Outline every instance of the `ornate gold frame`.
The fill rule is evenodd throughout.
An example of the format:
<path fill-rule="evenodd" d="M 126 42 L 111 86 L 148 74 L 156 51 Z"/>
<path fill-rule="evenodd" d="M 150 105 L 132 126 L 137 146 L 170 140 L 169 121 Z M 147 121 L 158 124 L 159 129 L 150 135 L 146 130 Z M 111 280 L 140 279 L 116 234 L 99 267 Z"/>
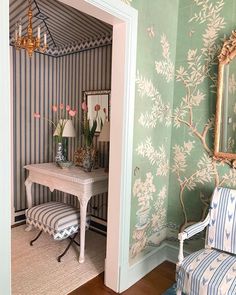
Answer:
<path fill-rule="evenodd" d="M 236 166 L 236 154 L 220 152 L 219 150 L 220 140 L 220 134 L 221 112 L 221 108 L 223 97 L 223 76 L 224 66 L 228 64 L 235 58 L 236 54 L 236 30 L 231 32 L 233 33 L 232 34 L 229 39 L 224 42 L 221 52 L 218 58 L 219 60 L 218 76 L 217 93 L 216 115 L 215 128 L 214 152 L 214 157 L 219 160 L 222 160 L 228 163 L 231 163 L 235 168 Z"/>

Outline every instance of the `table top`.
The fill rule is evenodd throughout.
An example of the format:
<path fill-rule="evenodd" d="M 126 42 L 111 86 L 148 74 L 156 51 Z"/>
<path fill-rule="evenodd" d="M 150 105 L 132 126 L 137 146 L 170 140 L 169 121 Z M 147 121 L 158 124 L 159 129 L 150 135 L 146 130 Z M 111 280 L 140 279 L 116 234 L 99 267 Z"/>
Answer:
<path fill-rule="evenodd" d="M 41 173 L 45 175 L 53 176 L 59 178 L 73 182 L 79 183 L 84 185 L 100 181 L 107 180 L 108 178 L 108 173 L 104 172 L 104 168 L 95 169 L 90 172 L 86 172 L 81 168 L 77 166 L 72 166 L 68 168 L 64 169 L 60 168 L 55 162 L 53 163 L 52 163 L 30 164 L 23 167 L 29 171 L 33 171 Z"/>

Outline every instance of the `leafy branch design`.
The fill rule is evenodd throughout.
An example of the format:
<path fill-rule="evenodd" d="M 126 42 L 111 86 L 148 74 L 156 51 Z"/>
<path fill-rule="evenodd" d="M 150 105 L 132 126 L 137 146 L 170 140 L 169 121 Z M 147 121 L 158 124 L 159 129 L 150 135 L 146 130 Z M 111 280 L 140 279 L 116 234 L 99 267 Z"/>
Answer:
<path fill-rule="evenodd" d="M 159 150 L 156 150 L 153 146 L 152 141 L 150 137 L 147 137 L 145 141 L 139 144 L 136 150 L 138 154 L 142 156 L 147 158 L 150 161 L 151 165 L 155 165 L 157 166 L 156 175 L 161 176 L 167 176 L 169 168 L 169 162 L 167 158 L 166 151 L 166 150 L 163 145 L 157 149 Z"/>
<path fill-rule="evenodd" d="M 157 124 L 157 122 L 163 123 L 167 126 L 171 126 L 171 109 L 170 104 L 165 104 L 162 99 L 160 94 L 151 81 L 143 77 L 138 70 L 136 81 L 138 89 L 138 92 L 142 98 L 147 97 L 151 99 L 153 103 L 151 111 L 146 111 L 145 113 L 141 113 L 141 114 L 138 121 L 144 127 L 151 128 L 155 128 Z"/>
<path fill-rule="evenodd" d="M 220 49 L 219 44 L 216 43 L 220 30 L 224 28 L 225 24 L 225 20 L 220 14 L 222 9 L 224 5 L 224 0 L 220 0 L 212 3 L 212 1 L 208 0 L 194 0 L 195 3 L 200 9 L 199 13 L 195 13 L 193 17 L 188 21 L 191 22 L 195 21 L 201 24 L 206 23 L 206 28 L 203 34 L 203 44 L 202 53 L 206 62 L 210 66 L 208 67 L 210 70 L 211 63 L 216 62 L 217 54 Z"/>
<path fill-rule="evenodd" d="M 231 170 L 222 177 L 221 177 L 217 167 L 225 165 L 216 160 L 213 156 L 213 151 L 207 140 L 208 132 L 214 128 L 214 116 L 212 116 L 200 130 L 199 124 L 195 123 L 194 113 L 194 109 L 198 107 L 205 98 L 205 94 L 199 90 L 201 84 L 207 79 L 211 82 L 210 86 L 214 91 L 216 88 L 216 75 L 212 70 L 220 49 L 216 42 L 218 37 L 219 30 L 225 26 L 224 18 L 219 15 L 223 7 L 224 1 L 220 0 L 213 4 L 208 0 L 193 0 L 200 9 L 199 13 L 195 13 L 189 22 L 195 21 L 201 24 L 206 23 L 206 28 L 203 35 L 203 46 L 200 55 L 196 49 L 190 49 L 187 54 L 187 69 L 182 66 L 176 71 L 176 80 L 182 83 L 185 90 L 185 94 L 180 104 L 174 111 L 173 116 L 174 126 L 178 128 L 183 125 L 187 127 L 192 135 L 199 140 L 203 147 L 204 153 L 198 162 L 196 171 L 187 177 L 180 175 L 187 171 L 186 157 L 190 155 L 194 142 L 188 142 L 181 146 L 177 145 L 173 147 L 174 159 L 172 170 L 176 175 L 180 187 L 179 198 L 184 217 L 184 221 L 180 227 L 180 231 L 195 222 L 190 220 L 187 215 L 184 200 L 184 190 L 190 191 L 195 189 L 198 184 L 210 183 L 214 180 L 216 186 L 227 184 L 236 185 L 236 172 Z M 203 219 L 209 202 L 200 195 L 200 199 L 203 204 L 203 212 L 202 217 Z"/>
<path fill-rule="evenodd" d="M 166 81 L 169 82 L 173 80 L 174 78 L 174 65 L 170 58 L 170 54 L 169 50 L 170 46 L 166 36 L 164 33 L 161 37 L 162 54 L 164 58 L 164 60 L 158 61 L 155 62 L 155 67 L 158 74 L 160 74 L 165 77 Z"/>
<path fill-rule="evenodd" d="M 151 112 L 147 111 L 141 114 L 139 118 L 139 123 L 144 127 L 151 128 L 155 128 L 158 121 L 166 126 L 171 126 L 171 107 L 169 103 L 165 103 L 162 99 L 161 95 L 157 89 L 154 86 L 151 80 L 149 80 L 144 77 L 137 70 L 137 75 L 136 80 L 138 92 L 141 97 L 145 97 L 149 98 L 153 101 Z M 160 74 L 165 77 L 166 81 L 169 82 L 173 80 L 174 76 L 174 65 L 170 57 L 170 47 L 169 43 L 165 34 L 162 34 L 160 44 L 161 42 L 163 60 L 155 62 L 155 66 L 156 72 Z"/>

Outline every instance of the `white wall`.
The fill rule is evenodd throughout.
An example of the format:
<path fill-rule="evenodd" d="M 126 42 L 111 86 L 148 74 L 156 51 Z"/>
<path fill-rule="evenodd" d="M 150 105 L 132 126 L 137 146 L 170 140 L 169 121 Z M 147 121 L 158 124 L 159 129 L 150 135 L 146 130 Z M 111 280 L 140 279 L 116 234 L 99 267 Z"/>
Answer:
<path fill-rule="evenodd" d="M 10 232 L 11 210 L 11 171 L 10 166 L 11 162 L 10 155 L 10 95 L 9 80 L 10 74 L 9 51 L 9 9 L 9 5 L 8 1 L 0 1 L 0 34 L 1 38 L 0 55 L 0 97 L 1 101 L 0 114 L 0 136 L 1 140 L 0 149 L 0 175 L 1 179 L 0 184 L 0 230 L 1 234 L 0 249 L 0 294 L 9 295 L 10 293 Z"/>

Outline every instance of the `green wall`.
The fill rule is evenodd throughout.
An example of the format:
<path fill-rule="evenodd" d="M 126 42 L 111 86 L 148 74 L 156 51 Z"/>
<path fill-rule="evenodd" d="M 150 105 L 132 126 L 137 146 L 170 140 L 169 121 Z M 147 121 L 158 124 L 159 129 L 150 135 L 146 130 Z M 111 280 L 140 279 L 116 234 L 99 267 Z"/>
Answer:
<path fill-rule="evenodd" d="M 171 149 L 168 206 L 168 238 L 172 240 L 176 239 L 180 224 L 184 228 L 189 224 L 203 218 L 208 207 L 213 189 L 216 185 L 232 187 L 236 185 L 235 171 L 226 164 L 215 161 L 212 156 L 213 150 L 214 131 L 216 100 L 218 56 L 222 47 L 224 38 L 228 38 L 235 27 L 236 5 L 235 0 L 216 1 L 212 0 L 202 1 L 197 0 L 193 1 L 180 1 L 179 10 L 175 70 L 176 75 L 175 80 Z M 198 237 L 187 245 L 190 251 L 199 246 Z"/>
<path fill-rule="evenodd" d="M 155 1 L 149 0 L 145 1 L 141 0 L 135 0 L 131 1 L 123 1 L 131 4 L 139 12 L 138 22 L 137 66 L 134 133 L 133 172 L 133 182 L 131 219 L 130 250 L 130 265 L 141 258 L 158 245 L 166 238 L 167 220 L 167 203 L 169 176 L 169 167 L 171 136 L 171 117 L 173 101 L 174 85 L 174 66 L 176 47 L 177 20 L 178 12 L 178 0 L 172 1 L 161 0 Z"/>
<path fill-rule="evenodd" d="M 137 9 L 139 13 L 138 32 L 137 71 L 135 111 L 134 145 L 133 160 L 133 183 L 130 233 L 130 264 L 136 262 L 164 240 L 177 246 L 177 234 L 179 229 L 199 220 L 206 214 L 213 188 L 217 185 L 236 187 L 236 172 L 226 164 L 220 163 L 213 159 L 214 122 L 215 116 L 218 55 L 222 46 L 224 38 L 228 38 L 235 26 L 236 4 L 235 0 L 204 0 L 182 0 L 178 1 L 152 0 L 145 1 L 139 0 L 123 0 Z M 199 236 L 187 245 L 190 251 L 201 246 L 203 239 Z"/>

